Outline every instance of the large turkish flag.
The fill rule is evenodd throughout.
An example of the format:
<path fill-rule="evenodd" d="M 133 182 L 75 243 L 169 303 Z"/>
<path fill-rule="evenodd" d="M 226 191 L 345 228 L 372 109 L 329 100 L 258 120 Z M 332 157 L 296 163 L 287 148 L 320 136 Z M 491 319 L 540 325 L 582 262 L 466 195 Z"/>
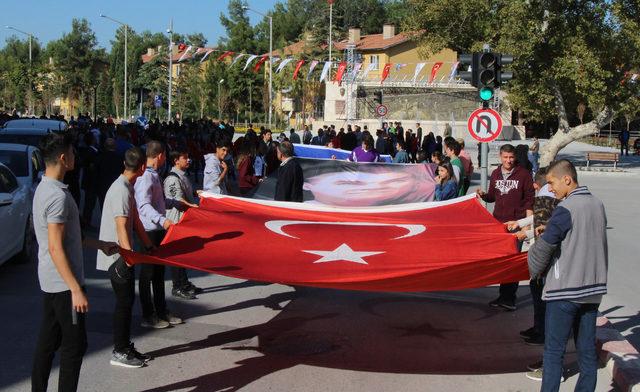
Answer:
<path fill-rule="evenodd" d="M 359 208 L 343 208 L 247 199 L 207 194 L 199 208 L 187 211 L 180 223 L 169 230 L 162 246 L 152 255 L 122 252 L 128 263 L 160 263 L 190 268 L 245 279 L 286 284 L 375 291 L 426 291 L 463 289 L 528 279 L 526 254 L 517 252 L 515 238 L 479 204 L 474 195 L 445 202 Z"/>

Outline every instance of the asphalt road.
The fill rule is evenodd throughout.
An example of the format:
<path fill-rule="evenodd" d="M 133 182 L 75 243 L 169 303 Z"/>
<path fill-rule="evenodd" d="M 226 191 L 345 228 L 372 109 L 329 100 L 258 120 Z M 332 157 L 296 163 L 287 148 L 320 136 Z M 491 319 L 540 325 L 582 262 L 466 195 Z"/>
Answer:
<path fill-rule="evenodd" d="M 390 294 L 300 288 L 244 281 L 192 272 L 192 280 L 206 291 L 195 301 L 179 301 L 169 297 L 170 308 L 188 321 L 184 325 L 157 331 L 142 329 L 139 302 L 134 313 L 134 340 L 139 350 L 149 352 L 156 358 L 142 370 L 110 367 L 112 293 L 106 276 L 95 270 L 95 252 L 87 252 L 85 258 L 91 309 L 88 319 L 89 349 L 83 365 L 79 391 L 386 391 L 538 391 L 539 384 L 524 377 L 525 365 L 539 360 L 542 348 L 523 345 L 517 332 L 530 326 L 532 319 L 531 301 L 526 285 L 519 290 L 518 311 L 506 312 L 490 308 L 486 303 L 495 297 L 497 291 L 494 287 L 454 292 Z M 610 294 L 606 296 L 600 309 L 639 348 L 639 286 L 637 282 L 637 265 L 640 248 L 637 239 L 638 183 L 640 176 L 634 172 L 625 174 L 581 174 L 580 180 L 605 202 L 609 219 L 610 269 L 609 282 Z M 0 325 L 0 391 L 27 391 L 33 350 L 41 316 L 41 300 L 34 263 L 0 265 L 0 307 L 3 321 Z M 577 378 L 574 348 L 570 345 L 566 361 L 568 379 L 561 390 L 572 390 Z M 614 390 L 607 369 L 600 369 L 597 391 Z M 49 390 L 57 390 L 57 367 L 53 368 Z"/>

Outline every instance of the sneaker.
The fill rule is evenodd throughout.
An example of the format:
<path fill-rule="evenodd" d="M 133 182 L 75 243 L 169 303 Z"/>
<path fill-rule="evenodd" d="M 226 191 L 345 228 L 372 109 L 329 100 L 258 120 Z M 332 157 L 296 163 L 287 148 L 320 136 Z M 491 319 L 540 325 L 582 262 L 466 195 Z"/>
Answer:
<path fill-rule="evenodd" d="M 510 300 L 500 297 L 498 297 L 498 298 L 490 302 L 489 305 L 493 307 L 501 307 L 509 311 L 516 311 L 515 300 Z"/>
<path fill-rule="evenodd" d="M 193 283 L 189 282 L 187 284 L 187 289 L 195 294 L 199 294 L 203 293 L 204 290 L 201 288 L 194 285 Z"/>
<path fill-rule="evenodd" d="M 502 297 L 499 297 L 494 300 L 488 303 L 492 307 L 497 307 L 501 306 L 499 305 L 502 300 Z"/>
<path fill-rule="evenodd" d="M 182 324 L 184 321 L 180 318 L 172 314 L 168 311 L 167 311 L 163 320 L 164 321 L 171 325 L 175 325 Z"/>
<path fill-rule="evenodd" d="M 178 289 L 174 288 L 173 290 L 172 288 L 172 295 L 175 297 L 189 300 L 196 299 L 194 292 L 187 290 L 189 289 L 182 288 Z"/>
<path fill-rule="evenodd" d="M 171 325 L 168 321 L 161 319 L 154 314 L 150 317 L 146 318 L 143 318 L 143 320 L 141 324 L 141 326 L 146 328 L 161 329 L 167 328 Z"/>
<path fill-rule="evenodd" d="M 138 359 L 146 363 L 153 359 L 150 355 L 142 353 L 136 350 L 133 343 L 130 343 L 129 347 L 131 351 L 132 354 Z"/>
<path fill-rule="evenodd" d="M 527 372 L 526 375 L 527 378 L 536 381 L 540 381 L 541 383 L 543 376 L 543 369 L 541 368 L 533 371 Z M 561 375 L 561 383 L 565 382 L 566 381 L 566 377 L 563 372 Z"/>
<path fill-rule="evenodd" d="M 524 339 L 525 344 L 532 346 L 543 346 L 545 341 L 544 336 L 538 334 L 532 337 Z"/>
<path fill-rule="evenodd" d="M 532 372 L 536 371 L 537 370 L 541 370 L 543 367 L 543 361 L 541 360 L 537 362 L 532 364 L 527 365 L 527 369 Z"/>
<path fill-rule="evenodd" d="M 113 350 L 112 355 L 110 362 L 111 365 L 124 367 L 129 368 L 139 368 L 144 366 L 145 362 L 141 359 L 137 358 L 131 349 L 126 349 L 125 351 L 121 352 Z"/>
<path fill-rule="evenodd" d="M 542 381 L 543 373 L 543 369 L 541 368 L 533 371 L 527 372 L 526 375 L 527 378 L 534 381 Z"/>
<path fill-rule="evenodd" d="M 520 331 L 520 333 L 519 333 L 522 338 L 529 338 L 534 336 L 538 334 L 536 329 L 534 328 L 536 327 L 532 327 L 526 330 Z"/>

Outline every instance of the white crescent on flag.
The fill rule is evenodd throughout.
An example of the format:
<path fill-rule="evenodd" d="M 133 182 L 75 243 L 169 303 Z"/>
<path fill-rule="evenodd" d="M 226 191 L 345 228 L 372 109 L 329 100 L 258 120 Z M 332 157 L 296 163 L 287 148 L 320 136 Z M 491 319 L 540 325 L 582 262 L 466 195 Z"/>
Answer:
<path fill-rule="evenodd" d="M 270 221 L 265 222 L 266 228 L 277 234 L 292 238 L 299 238 L 286 233 L 283 229 L 287 226 L 296 225 L 327 225 L 350 226 L 388 227 L 397 227 L 405 229 L 409 232 L 401 237 L 392 238 L 395 240 L 416 236 L 426 231 L 426 227 L 422 225 L 398 224 L 391 224 L 367 222 L 333 222 L 311 221 L 300 221 L 278 220 Z"/>

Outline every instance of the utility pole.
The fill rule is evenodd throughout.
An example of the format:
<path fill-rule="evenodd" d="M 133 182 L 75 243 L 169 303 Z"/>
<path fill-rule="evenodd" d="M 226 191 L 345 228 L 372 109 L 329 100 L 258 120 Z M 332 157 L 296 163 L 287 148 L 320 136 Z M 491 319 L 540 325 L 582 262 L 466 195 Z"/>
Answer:
<path fill-rule="evenodd" d="M 12 26 L 6 26 L 6 28 L 17 32 L 25 35 L 28 37 L 29 53 L 29 89 L 28 93 L 29 101 L 29 110 L 31 115 L 34 115 L 34 109 L 32 92 L 33 88 L 32 83 L 32 42 L 33 34 L 18 29 Z"/>
<path fill-rule="evenodd" d="M 172 63 L 173 45 L 173 21 L 171 18 L 169 28 L 167 31 L 169 35 L 169 72 L 168 95 L 168 117 L 166 121 L 171 122 L 172 117 L 171 113 L 172 109 L 172 67 L 173 61 Z"/>
<path fill-rule="evenodd" d="M 108 16 L 104 14 L 100 14 L 100 17 L 110 20 L 124 27 L 125 32 L 124 53 L 124 103 L 123 118 L 128 121 L 128 105 L 127 101 L 128 93 L 128 33 L 129 26 L 125 23 Z"/>
<path fill-rule="evenodd" d="M 328 41 L 329 51 L 329 61 L 332 61 L 332 16 L 333 4 L 334 0 L 329 0 L 330 11 L 329 26 L 329 37 Z"/>

